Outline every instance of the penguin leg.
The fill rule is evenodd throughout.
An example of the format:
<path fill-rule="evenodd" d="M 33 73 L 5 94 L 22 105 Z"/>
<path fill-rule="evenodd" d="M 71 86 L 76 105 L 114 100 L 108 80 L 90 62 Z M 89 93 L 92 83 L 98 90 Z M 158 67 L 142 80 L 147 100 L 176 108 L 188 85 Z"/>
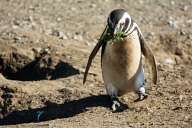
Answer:
<path fill-rule="evenodd" d="M 139 90 L 135 92 L 138 94 L 138 98 L 134 101 L 136 102 L 141 101 L 147 98 L 148 96 L 149 95 L 145 93 L 145 89 L 144 86 L 142 86 L 138 89 Z"/>
<path fill-rule="evenodd" d="M 135 91 L 138 96 L 138 99 L 134 100 L 136 101 L 134 102 L 141 101 L 147 98 L 148 96 L 145 92 L 145 86 L 144 75 L 144 71 L 142 66 L 141 69 L 138 75 L 136 82 L 136 86 Z"/>
<path fill-rule="evenodd" d="M 126 109 L 127 107 L 125 109 L 125 105 L 119 101 L 118 96 L 118 89 L 114 86 L 112 84 L 108 84 L 106 87 L 107 92 L 111 99 L 111 108 L 113 112 L 120 112 Z"/>

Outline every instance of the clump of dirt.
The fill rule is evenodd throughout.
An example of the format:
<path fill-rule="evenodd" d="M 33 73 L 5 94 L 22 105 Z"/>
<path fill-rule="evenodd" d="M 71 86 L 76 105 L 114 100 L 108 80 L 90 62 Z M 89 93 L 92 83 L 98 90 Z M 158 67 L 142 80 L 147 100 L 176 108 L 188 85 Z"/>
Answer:
<path fill-rule="evenodd" d="M 0 118 L 3 118 L 4 117 L 13 110 L 15 106 L 14 105 L 18 103 L 15 103 L 19 101 L 17 100 L 22 100 L 22 97 L 19 98 L 17 95 L 17 93 L 21 93 L 21 92 L 20 88 L 9 87 L 5 85 L 4 85 L 0 87 L 0 93 L 1 91 L 0 97 L 1 95 L 0 100 L 0 109 L 1 107 L 0 114 Z"/>
<path fill-rule="evenodd" d="M 0 68 L 2 69 L 0 69 L 2 73 L 6 78 L 10 79 L 14 79 L 17 75 L 19 71 L 20 71 L 27 65 L 32 61 L 30 58 L 15 51 L 12 52 L 4 53 L 0 55 L 0 63 L 1 67 Z"/>

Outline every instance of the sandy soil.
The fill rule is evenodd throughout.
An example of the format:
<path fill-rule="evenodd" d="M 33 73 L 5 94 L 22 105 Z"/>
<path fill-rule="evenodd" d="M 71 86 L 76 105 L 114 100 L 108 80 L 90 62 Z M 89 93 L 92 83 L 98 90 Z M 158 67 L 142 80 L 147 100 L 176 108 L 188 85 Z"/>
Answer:
<path fill-rule="evenodd" d="M 38 127 L 43 128 L 110 128 L 129 128 L 127 127 L 140 128 L 146 127 L 153 128 L 172 128 L 170 127 L 187 128 L 192 127 L 192 28 L 192 0 L 186 0 L 181 1 L 175 0 L 97 0 L 41 0 L 0 0 L 0 70 L 2 74 L 0 77 L 0 96 L 0 123 L 2 128 L 34 128 Z M 159 79 L 157 86 L 151 83 L 151 74 L 149 71 L 149 66 L 145 64 L 146 70 L 145 70 L 147 86 L 148 99 L 135 103 L 134 100 L 136 96 L 130 93 L 120 98 L 122 102 L 128 105 L 128 109 L 118 113 L 111 113 L 108 96 L 106 94 L 101 75 L 100 62 L 100 53 L 93 62 L 86 84 L 82 84 L 83 75 L 88 57 L 104 28 L 108 14 L 115 8 L 125 8 L 139 25 L 147 42 L 153 51 L 158 63 Z"/>

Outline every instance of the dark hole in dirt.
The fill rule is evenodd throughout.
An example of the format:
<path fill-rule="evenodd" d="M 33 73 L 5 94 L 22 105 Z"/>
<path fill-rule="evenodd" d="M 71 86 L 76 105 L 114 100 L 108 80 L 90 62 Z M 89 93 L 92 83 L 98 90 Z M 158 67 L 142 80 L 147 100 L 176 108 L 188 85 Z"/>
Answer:
<path fill-rule="evenodd" d="M 8 79 L 15 80 L 26 81 L 41 80 L 48 79 L 52 80 L 60 78 L 63 78 L 77 74 L 79 74 L 79 71 L 67 63 L 63 62 L 58 63 L 58 65 L 54 68 L 56 69 L 45 68 L 41 68 L 43 69 L 38 70 L 34 67 L 37 67 L 35 66 L 37 62 L 35 61 L 32 62 L 24 67 L 24 68 L 15 73 L 11 73 L 9 69 L 2 73 Z"/>
<path fill-rule="evenodd" d="M 71 65 L 68 63 L 61 60 L 56 59 L 52 56 L 48 54 L 40 57 L 33 60 L 30 59 L 26 56 L 14 53 L 9 54 L 11 55 L 5 56 L 0 56 L 0 71 L 7 79 L 24 81 L 28 81 L 41 80 L 48 79 L 53 80 L 55 79 L 68 77 L 77 74 L 79 74 L 79 70 L 75 68 Z"/>

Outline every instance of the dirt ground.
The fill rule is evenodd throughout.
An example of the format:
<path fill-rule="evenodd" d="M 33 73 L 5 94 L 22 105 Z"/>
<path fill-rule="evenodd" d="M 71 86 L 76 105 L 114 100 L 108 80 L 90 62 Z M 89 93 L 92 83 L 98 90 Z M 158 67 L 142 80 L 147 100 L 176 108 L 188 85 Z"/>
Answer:
<path fill-rule="evenodd" d="M 110 128 L 145 128 L 188 128 L 192 127 L 192 24 L 192 0 L 186 0 L 108 0 L 25 0 L 0 0 L 0 69 L 1 73 L 0 78 L 0 127 L 5 128 Z M 107 17 L 111 10 L 116 8 L 125 8 L 140 27 L 147 42 L 153 51 L 157 61 L 159 74 L 159 78 L 157 86 L 152 84 L 149 66 L 145 63 L 146 85 L 147 92 L 149 96 L 146 100 L 135 103 L 136 96 L 131 93 L 119 98 L 122 102 L 128 105 L 128 109 L 118 113 L 111 113 L 109 99 L 106 93 L 103 83 L 100 66 L 100 54 L 98 54 L 92 65 L 85 85 L 82 84 L 83 75 L 89 54 L 95 45 L 105 26 Z"/>

